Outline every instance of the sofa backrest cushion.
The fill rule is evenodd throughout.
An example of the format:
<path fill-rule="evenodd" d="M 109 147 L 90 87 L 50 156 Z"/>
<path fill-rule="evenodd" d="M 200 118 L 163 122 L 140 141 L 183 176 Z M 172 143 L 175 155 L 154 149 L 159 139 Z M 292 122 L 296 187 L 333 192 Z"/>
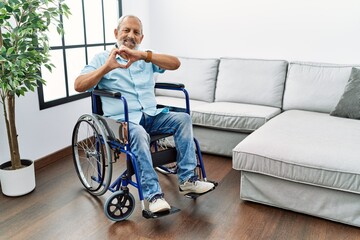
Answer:
<path fill-rule="evenodd" d="M 287 62 L 283 60 L 269 60 L 251 59 L 229 58 L 221 58 L 220 60 L 218 78 L 215 96 L 215 102 L 231 102 L 262 105 L 276 107 L 281 107 L 285 80 L 287 68 Z"/>
<path fill-rule="evenodd" d="M 330 115 L 335 116 L 354 119 L 359 119 L 360 121 L 360 68 L 352 68 L 351 74 L 349 80 L 346 85 L 345 90 L 340 99 L 334 110 L 330 113 Z"/>
<path fill-rule="evenodd" d="M 183 83 L 188 92 L 191 99 L 209 102 L 214 102 L 215 87 L 218 70 L 219 59 L 208 58 L 206 59 L 194 58 L 190 58 L 178 57 L 182 65 L 175 71 L 166 71 L 162 74 L 159 74 L 156 78 L 156 82 Z M 156 91 L 156 95 L 168 96 L 175 97 L 184 97 L 184 93 L 177 91 L 162 90 L 158 89 Z"/>
<path fill-rule="evenodd" d="M 283 110 L 288 110 L 295 109 L 329 113 L 334 109 L 343 93 L 351 73 L 352 66 L 346 65 L 340 65 L 319 63 L 290 62 L 285 87 L 283 106 Z"/>

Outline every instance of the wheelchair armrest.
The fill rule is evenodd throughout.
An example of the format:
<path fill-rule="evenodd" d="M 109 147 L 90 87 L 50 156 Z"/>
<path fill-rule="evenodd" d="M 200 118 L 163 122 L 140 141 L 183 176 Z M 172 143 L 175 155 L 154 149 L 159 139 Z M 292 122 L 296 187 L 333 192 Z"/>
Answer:
<path fill-rule="evenodd" d="M 114 98 L 121 98 L 121 93 L 119 92 L 108 90 L 100 89 L 96 89 L 92 91 L 93 94 L 99 96 L 109 97 Z"/>
<path fill-rule="evenodd" d="M 185 85 L 181 83 L 172 83 L 162 82 L 158 82 L 156 83 L 155 84 L 155 88 L 166 89 L 168 89 L 181 90 L 185 88 Z"/>
<path fill-rule="evenodd" d="M 172 83 L 162 82 L 159 82 L 155 83 L 155 88 L 163 89 L 168 90 L 174 90 L 181 91 L 184 93 L 186 106 L 185 111 L 186 113 L 190 114 L 190 102 L 189 95 L 186 89 L 185 90 L 185 85 L 181 83 Z M 179 109 L 175 107 L 171 109 Z"/>

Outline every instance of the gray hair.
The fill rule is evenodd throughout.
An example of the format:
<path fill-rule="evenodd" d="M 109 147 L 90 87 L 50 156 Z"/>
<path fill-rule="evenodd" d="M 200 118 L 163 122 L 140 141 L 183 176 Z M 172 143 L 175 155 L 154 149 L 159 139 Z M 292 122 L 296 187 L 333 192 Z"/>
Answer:
<path fill-rule="evenodd" d="M 134 18 L 138 20 L 140 24 L 141 28 L 141 35 L 143 32 L 143 26 L 141 21 L 137 16 L 133 15 L 124 15 L 120 17 L 117 23 L 117 29 L 120 30 L 120 25 L 121 25 L 125 18 Z"/>

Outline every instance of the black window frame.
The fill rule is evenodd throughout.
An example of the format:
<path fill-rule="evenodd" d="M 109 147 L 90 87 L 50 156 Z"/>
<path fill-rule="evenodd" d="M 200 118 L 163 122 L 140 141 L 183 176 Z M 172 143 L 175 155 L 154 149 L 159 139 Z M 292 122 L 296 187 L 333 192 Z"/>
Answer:
<path fill-rule="evenodd" d="M 83 27 L 84 33 L 83 31 L 84 37 L 84 44 L 72 45 L 66 45 L 64 35 L 61 39 L 62 45 L 60 46 L 50 46 L 50 51 L 55 50 L 61 50 L 63 55 L 65 90 L 66 88 L 66 96 L 64 97 L 48 101 L 45 102 L 44 97 L 44 91 L 43 84 L 39 83 L 38 89 L 38 96 L 39 106 L 40 110 L 46 109 L 85 98 L 89 97 L 90 93 L 86 92 L 84 93 L 80 93 L 73 95 L 69 94 L 69 86 L 67 69 L 66 54 L 66 49 L 79 48 L 84 48 L 85 54 L 85 61 L 84 65 L 88 64 L 88 52 L 87 48 L 94 47 L 103 46 L 105 51 L 106 46 L 110 46 L 115 44 L 115 42 L 106 42 L 105 23 L 104 6 L 104 2 L 109 0 L 101 0 L 102 22 L 103 42 L 94 44 L 87 44 L 86 31 L 86 17 L 85 19 L 86 14 L 84 4 L 86 0 L 81 0 L 82 4 Z M 118 17 L 122 17 L 122 0 L 118 0 Z M 63 22 L 63 16 L 60 16 L 60 21 Z"/>

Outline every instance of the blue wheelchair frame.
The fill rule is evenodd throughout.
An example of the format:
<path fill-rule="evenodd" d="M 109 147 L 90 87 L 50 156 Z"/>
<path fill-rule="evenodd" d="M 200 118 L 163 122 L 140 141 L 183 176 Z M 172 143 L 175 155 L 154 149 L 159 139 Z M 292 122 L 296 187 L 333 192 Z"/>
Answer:
<path fill-rule="evenodd" d="M 142 188 L 135 156 L 131 153 L 129 128 L 125 128 L 127 139 L 123 143 L 114 138 L 106 136 L 106 138 L 100 135 L 101 142 L 95 143 L 98 150 L 103 144 L 107 144 L 114 153 L 115 159 L 108 164 L 111 164 L 117 161 L 121 153 L 126 154 L 126 161 L 127 167 L 125 171 L 111 183 L 107 186 L 103 182 L 101 174 L 101 166 L 97 162 L 98 176 L 91 176 L 92 179 L 108 188 L 98 194 L 93 195 L 100 195 L 104 193 L 108 190 L 113 193 L 107 200 L 104 206 L 104 211 L 108 218 L 115 221 L 119 221 L 127 219 L 133 211 L 135 203 L 133 197 L 129 191 L 128 184 L 138 189 L 139 198 L 141 202 L 142 210 L 142 215 L 146 218 L 155 218 L 180 211 L 180 210 L 172 206 L 169 212 L 152 213 L 145 208 L 144 199 Z M 171 136 L 171 134 L 165 134 L 161 135 L 151 136 L 151 143 L 153 148 L 152 157 L 154 167 L 158 167 L 163 173 L 176 174 L 176 170 L 170 169 L 163 165 L 169 163 L 176 162 L 176 149 L 173 147 L 160 151 L 157 148 L 157 141 L 165 137 Z M 125 117 L 124 123 L 129 127 L 128 107 L 126 99 L 120 93 L 106 90 L 101 90 L 95 89 L 92 93 L 92 109 L 93 115 L 102 115 L 101 106 L 97 98 L 104 97 L 108 97 L 118 99 L 122 101 L 124 109 Z M 186 109 L 173 107 L 169 107 L 171 111 L 181 111 L 190 114 L 190 106 L 189 95 L 183 84 L 156 83 L 154 88 L 181 91 L 185 94 Z M 200 168 L 199 175 L 207 182 L 203 160 L 199 143 L 194 137 L 194 139 L 198 161 L 196 169 Z M 75 128 L 73 135 L 74 155 L 75 162 L 77 148 L 74 143 Z M 184 196 L 196 199 L 199 195 L 190 193 Z M 135 182 L 132 178 L 132 175 L 135 175 Z M 127 201 L 127 205 L 121 206 L 118 204 L 125 204 Z M 116 216 L 114 211 L 118 211 Z M 78 174 L 80 170 L 76 169 Z M 116 203 L 112 202 L 117 199 Z M 167 160 L 170 157 L 171 161 Z M 79 166 L 75 164 L 78 169 Z M 107 130 L 104 132 L 110 132 Z M 81 176 L 79 176 L 81 181 Z"/>

